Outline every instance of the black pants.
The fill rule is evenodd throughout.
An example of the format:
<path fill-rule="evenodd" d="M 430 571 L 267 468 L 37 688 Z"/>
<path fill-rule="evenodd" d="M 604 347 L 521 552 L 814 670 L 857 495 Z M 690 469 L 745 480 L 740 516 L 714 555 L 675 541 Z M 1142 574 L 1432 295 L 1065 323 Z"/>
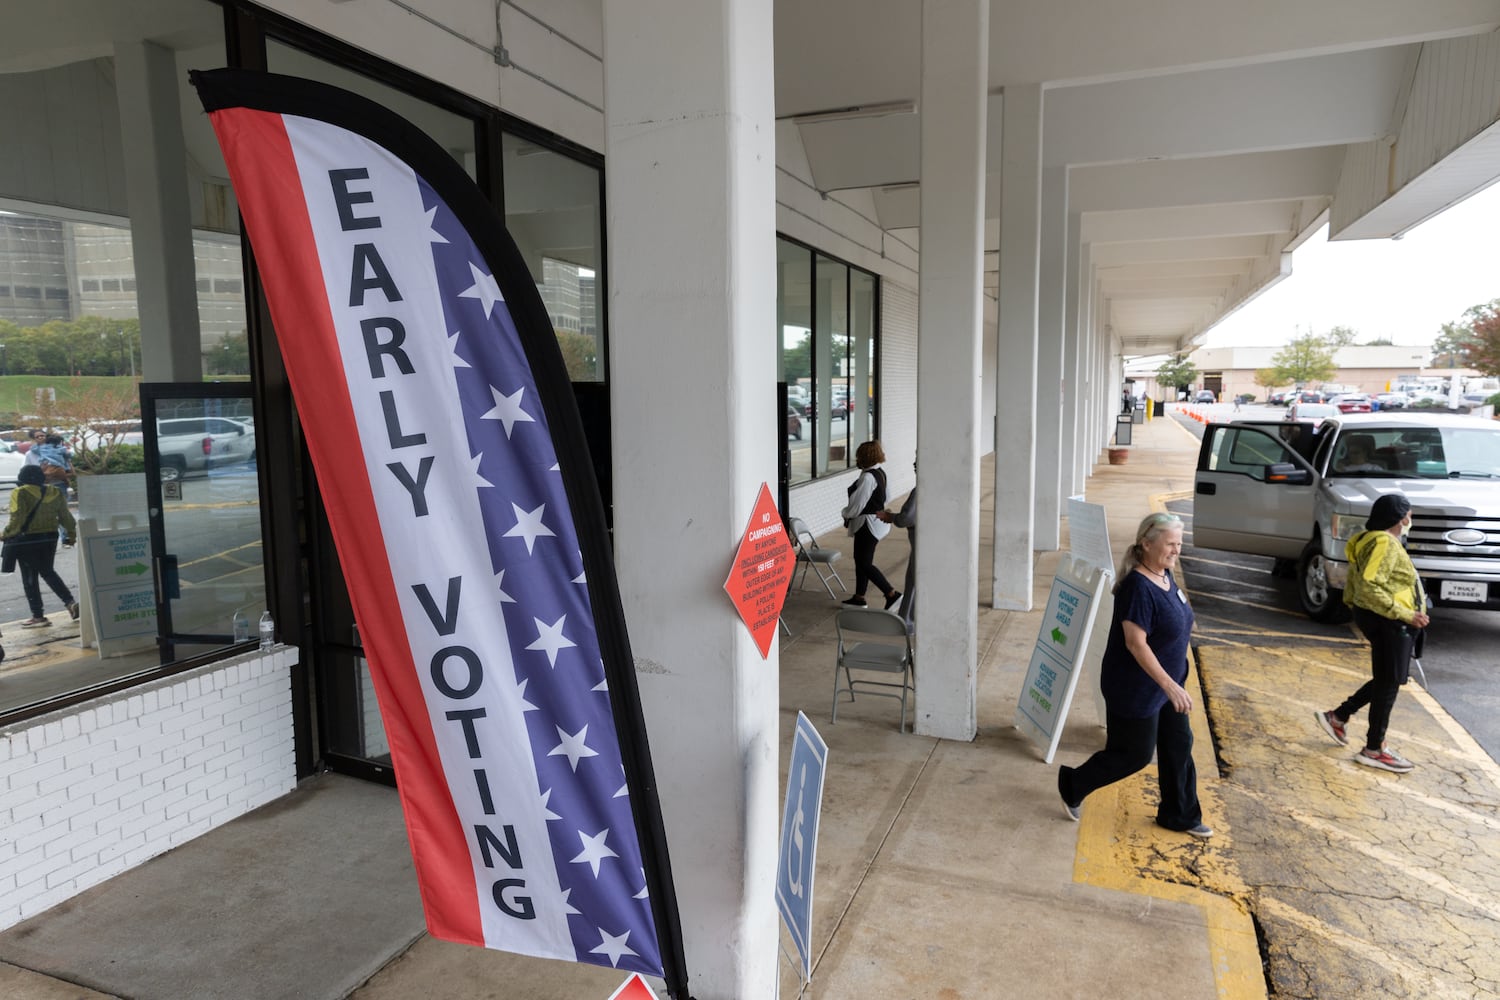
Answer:
<path fill-rule="evenodd" d="M 17 554 L 17 563 L 24 592 L 33 617 L 44 617 L 44 608 L 39 581 L 44 580 L 65 605 L 73 603 L 73 596 L 69 588 L 53 567 L 58 540 L 56 531 L 43 534 L 30 534 L 22 536 L 23 542 Z"/>
<path fill-rule="evenodd" d="M 1370 643 L 1372 678 L 1334 710 L 1335 715 L 1346 722 L 1361 708 L 1369 705 L 1369 723 L 1365 747 L 1375 751 L 1383 747 L 1391 713 L 1401 686 L 1408 680 L 1415 636 L 1411 628 L 1401 622 L 1387 618 L 1363 608 L 1354 608 L 1355 622 Z"/>
<path fill-rule="evenodd" d="M 874 583 L 883 596 L 892 593 L 893 589 L 888 581 L 874 563 L 874 554 L 879 541 L 870 531 L 868 527 L 862 525 L 854 537 L 853 552 L 853 559 L 855 566 L 855 596 L 864 597 L 869 583 Z"/>
<path fill-rule="evenodd" d="M 1107 711 L 1107 745 L 1076 769 L 1062 768 L 1059 789 L 1069 804 L 1079 804 L 1092 792 L 1136 773 L 1149 765 L 1154 750 L 1157 757 L 1161 800 L 1156 819 L 1158 825 L 1183 832 L 1203 822 L 1196 786 L 1196 769 L 1192 756 L 1193 738 L 1189 714 L 1177 712 L 1169 701 L 1157 715 L 1141 719 L 1126 718 Z"/>

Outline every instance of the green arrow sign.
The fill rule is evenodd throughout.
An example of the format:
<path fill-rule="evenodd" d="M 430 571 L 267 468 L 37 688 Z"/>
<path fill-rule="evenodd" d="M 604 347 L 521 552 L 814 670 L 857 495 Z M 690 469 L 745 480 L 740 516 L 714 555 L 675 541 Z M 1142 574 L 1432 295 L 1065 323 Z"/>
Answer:
<path fill-rule="evenodd" d="M 118 566 L 115 568 L 116 575 L 130 575 L 139 576 L 148 572 L 148 567 L 144 564 L 139 562 L 134 564 Z"/>
<path fill-rule="evenodd" d="M 1058 628 L 1054 628 L 1051 633 L 1051 637 L 1054 642 L 1060 645 L 1066 645 L 1066 636 L 1064 632 Z"/>

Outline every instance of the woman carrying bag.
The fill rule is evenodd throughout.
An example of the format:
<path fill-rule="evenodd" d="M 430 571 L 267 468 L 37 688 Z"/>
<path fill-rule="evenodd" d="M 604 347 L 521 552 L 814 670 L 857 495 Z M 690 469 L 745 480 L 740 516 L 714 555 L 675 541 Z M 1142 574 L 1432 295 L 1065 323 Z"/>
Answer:
<path fill-rule="evenodd" d="M 45 615 L 39 581 L 44 580 L 65 605 L 71 617 L 76 620 L 79 616 L 79 608 L 70 590 L 54 568 L 60 526 L 63 532 L 63 545 L 73 546 L 76 536 L 76 522 L 67 506 L 66 497 L 61 488 L 47 484 L 45 475 L 39 466 L 24 466 L 17 474 L 18 487 L 11 492 L 9 521 L 0 536 L 4 538 L 3 569 L 8 572 L 13 561 L 20 568 L 22 584 L 33 617 L 21 624 L 26 628 L 44 627 L 52 624 Z"/>

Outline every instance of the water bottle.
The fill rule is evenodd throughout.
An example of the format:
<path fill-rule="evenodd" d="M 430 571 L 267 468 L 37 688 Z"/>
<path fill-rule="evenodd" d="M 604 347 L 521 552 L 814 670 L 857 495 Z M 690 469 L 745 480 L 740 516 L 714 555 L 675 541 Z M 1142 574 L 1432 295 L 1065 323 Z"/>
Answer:
<path fill-rule="evenodd" d="M 261 649 L 269 649 L 274 643 L 274 621 L 270 612 L 265 610 L 259 620 L 259 641 Z"/>
<path fill-rule="evenodd" d="M 233 616 L 233 643 L 238 644 L 250 640 L 250 629 L 248 619 L 241 609 L 236 609 Z"/>

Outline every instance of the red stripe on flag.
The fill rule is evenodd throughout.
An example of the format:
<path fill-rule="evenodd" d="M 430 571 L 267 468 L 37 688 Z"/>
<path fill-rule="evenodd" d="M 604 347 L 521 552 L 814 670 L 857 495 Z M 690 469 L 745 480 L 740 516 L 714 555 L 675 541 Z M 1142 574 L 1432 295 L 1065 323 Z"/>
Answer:
<path fill-rule="evenodd" d="M 434 937 L 484 946 L 475 880 L 466 836 L 449 793 L 421 685 L 413 663 L 355 421 L 311 223 L 291 144 L 279 115 L 235 107 L 210 114 L 255 251 L 287 369 L 371 669 L 396 772 L 428 927 Z"/>

